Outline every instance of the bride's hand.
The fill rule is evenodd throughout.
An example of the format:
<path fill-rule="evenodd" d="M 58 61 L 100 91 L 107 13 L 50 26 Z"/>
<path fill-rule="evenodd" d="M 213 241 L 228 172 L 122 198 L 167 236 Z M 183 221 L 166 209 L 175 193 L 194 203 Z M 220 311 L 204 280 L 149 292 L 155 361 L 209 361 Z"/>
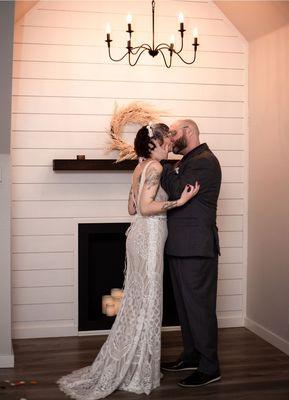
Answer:
<path fill-rule="evenodd" d="M 192 185 L 187 184 L 184 189 L 180 198 L 181 205 L 183 205 L 189 201 L 191 199 L 199 192 L 200 186 L 197 180 L 194 186 Z"/>

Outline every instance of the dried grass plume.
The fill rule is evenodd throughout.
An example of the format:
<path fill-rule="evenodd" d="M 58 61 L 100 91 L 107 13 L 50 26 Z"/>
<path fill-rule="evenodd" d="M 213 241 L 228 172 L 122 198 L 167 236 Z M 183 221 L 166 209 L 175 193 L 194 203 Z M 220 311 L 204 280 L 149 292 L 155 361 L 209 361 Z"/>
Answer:
<path fill-rule="evenodd" d="M 119 107 L 116 106 L 111 120 L 110 129 L 110 137 L 109 150 L 119 150 L 119 156 L 116 162 L 118 162 L 129 159 L 136 159 L 137 157 L 134 148 L 131 144 L 126 143 L 122 137 L 123 128 L 128 124 L 138 124 L 142 126 L 150 123 L 151 122 L 156 122 L 160 120 L 160 111 L 156 110 L 154 106 L 146 103 L 136 101 L 132 102 L 125 106 Z"/>

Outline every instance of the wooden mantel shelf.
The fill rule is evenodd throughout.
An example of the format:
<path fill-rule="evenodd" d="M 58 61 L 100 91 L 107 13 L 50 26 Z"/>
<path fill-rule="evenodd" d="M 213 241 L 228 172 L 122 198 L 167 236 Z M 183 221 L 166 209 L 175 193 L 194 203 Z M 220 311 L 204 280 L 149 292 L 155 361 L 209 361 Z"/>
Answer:
<path fill-rule="evenodd" d="M 138 164 L 138 160 L 127 160 L 117 163 L 115 159 L 87 159 L 83 160 L 73 159 L 53 159 L 53 171 L 85 171 L 100 170 L 104 171 L 108 170 L 112 171 L 116 171 L 133 170 L 136 166 Z M 168 160 L 173 163 L 177 160 Z"/>
<path fill-rule="evenodd" d="M 79 170 L 79 171 L 102 170 L 133 170 L 137 164 L 139 160 L 127 160 L 117 163 L 115 159 L 87 159 L 83 160 L 73 159 L 53 159 L 53 171 L 70 171 L 74 170 L 75 171 Z"/>

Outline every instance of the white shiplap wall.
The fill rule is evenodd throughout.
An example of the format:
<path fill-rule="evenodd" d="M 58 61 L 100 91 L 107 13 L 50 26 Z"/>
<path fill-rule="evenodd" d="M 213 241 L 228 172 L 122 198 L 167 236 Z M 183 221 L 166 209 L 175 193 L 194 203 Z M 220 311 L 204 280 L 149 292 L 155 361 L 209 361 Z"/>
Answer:
<path fill-rule="evenodd" d="M 113 51 L 117 56 L 126 40 L 124 32 L 126 28 L 125 16 L 129 10 L 134 16 L 133 27 L 139 42 L 150 41 L 150 1 L 42 1 L 16 26 L 14 50 L 13 113 L 12 155 L 13 163 L 13 321 L 14 337 L 60 336 L 76 334 L 75 307 L 76 294 L 75 267 L 76 261 L 75 223 L 82 218 L 111 217 L 127 217 L 126 201 L 130 183 L 130 172 L 78 172 L 64 173 L 52 171 L 52 158 L 75 158 L 75 154 L 86 154 L 86 158 L 112 158 L 105 150 L 109 124 L 115 101 L 120 105 L 135 100 L 147 101 L 170 113 L 162 118 L 167 123 L 182 117 L 195 119 L 202 133 L 201 141 L 206 141 L 219 158 L 222 166 L 223 178 L 218 214 L 222 252 L 220 267 L 218 299 L 218 314 L 221 326 L 237 326 L 243 324 L 245 265 L 244 259 L 246 234 L 244 230 L 246 195 L 245 161 L 247 157 L 246 139 L 247 135 L 247 58 L 246 43 L 210 1 L 157 1 L 157 40 L 168 41 L 172 27 L 178 29 L 177 14 L 183 10 L 189 37 L 192 26 L 198 26 L 200 33 L 200 45 L 197 62 L 191 67 L 174 60 L 176 66 L 168 70 L 162 66 L 161 60 L 144 57 L 138 66 L 131 68 L 124 63 L 109 62 L 104 42 L 106 21 L 112 24 Z M 191 39 L 185 47 L 188 57 Z M 133 132 L 128 129 L 127 137 L 132 137 Z"/>

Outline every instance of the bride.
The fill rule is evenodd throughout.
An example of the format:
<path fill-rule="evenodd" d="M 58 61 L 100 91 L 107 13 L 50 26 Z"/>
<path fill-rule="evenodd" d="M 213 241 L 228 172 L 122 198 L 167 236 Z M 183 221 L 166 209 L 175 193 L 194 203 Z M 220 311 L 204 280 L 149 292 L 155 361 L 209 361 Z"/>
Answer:
<path fill-rule="evenodd" d="M 60 389 L 73 398 L 81 400 L 93 400 L 103 398 L 107 396 L 117 389 L 131 392 L 148 394 L 160 384 L 160 344 L 162 309 L 163 252 L 167 234 L 166 211 L 173 208 L 182 206 L 194 196 L 199 190 L 198 183 L 194 186 L 187 185 L 179 199 L 174 201 L 168 201 L 166 193 L 160 185 L 160 178 L 162 171 L 162 166 L 159 161 L 167 157 L 170 148 L 169 129 L 165 124 L 159 123 L 152 125 L 144 126 L 137 133 L 134 143 L 136 154 L 143 159 L 134 170 L 128 204 L 129 215 L 135 215 L 127 234 L 126 249 L 127 268 L 124 286 L 124 296 L 118 313 L 109 335 L 92 365 L 73 372 L 61 378 L 58 382 Z"/>

